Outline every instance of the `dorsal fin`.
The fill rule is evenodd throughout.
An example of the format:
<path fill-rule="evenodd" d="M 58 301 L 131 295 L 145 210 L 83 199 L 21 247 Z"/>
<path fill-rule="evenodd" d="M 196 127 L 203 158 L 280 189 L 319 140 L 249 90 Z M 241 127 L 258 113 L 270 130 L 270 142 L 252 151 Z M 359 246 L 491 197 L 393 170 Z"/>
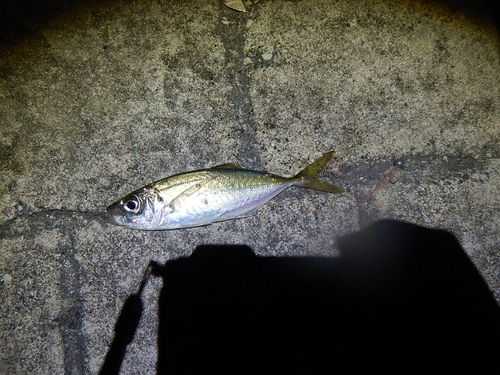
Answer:
<path fill-rule="evenodd" d="M 231 163 L 226 163 L 221 165 L 215 166 L 209 169 L 242 169 L 241 167 L 235 164 Z"/>

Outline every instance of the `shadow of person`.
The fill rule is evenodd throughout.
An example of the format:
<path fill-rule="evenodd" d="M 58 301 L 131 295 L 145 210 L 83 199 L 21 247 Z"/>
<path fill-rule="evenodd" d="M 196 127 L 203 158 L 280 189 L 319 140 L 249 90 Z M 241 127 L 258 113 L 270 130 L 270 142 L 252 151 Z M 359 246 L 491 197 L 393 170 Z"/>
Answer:
<path fill-rule="evenodd" d="M 129 296 L 126 300 L 122 308 L 120 315 L 117 320 L 114 331 L 115 333 L 113 341 L 108 351 L 104 362 L 100 370 L 99 374 L 119 374 L 121 365 L 125 355 L 127 346 L 131 343 L 133 339 L 141 318 L 143 309 L 143 304 L 141 298 L 142 292 L 149 278 L 153 265 L 150 264 L 145 273 L 140 285 L 138 292 Z"/>
<path fill-rule="evenodd" d="M 164 279 L 159 301 L 158 357 L 157 370 L 158 374 L 223 373 L 331 373 L 358 374 L 379 371 L 398 374 L 417 371 L 478 374 L 497 373 L 500 363 L 500 310 L 484 281 L 454 237 L 449 233 L 394 221 L 380 221 L 361 231 L 338 239 L 341 254 L 340 258 L 258 258 L 248 246 L 200 245 L 190 257 L 153 266 L 153 274 Z"/>

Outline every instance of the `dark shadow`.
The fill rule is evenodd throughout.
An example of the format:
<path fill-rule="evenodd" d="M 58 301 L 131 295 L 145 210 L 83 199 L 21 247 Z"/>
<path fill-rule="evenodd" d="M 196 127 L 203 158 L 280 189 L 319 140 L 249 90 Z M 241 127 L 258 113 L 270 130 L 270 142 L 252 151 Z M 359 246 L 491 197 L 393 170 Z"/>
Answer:
<path fill-rule="evenodd" d="M 163 266 L 155 265 L 152 272 L 164 279 L 159 304 L 158 374 L 233 373 L 302 373 L 306 374 L 329 373 L 351 374 L 420 372 L 427 373 L 494 374 L 500 369 L 500 310 L 484 281 L 454 237 L 450 233 L 393 221 L 381 221 L 361 231 L 338 240 L 342 254 L 339 258 L 263 258 L 255 256 L 248 246 L 199 245 L 191 257 L 172 261 Z"/>
<path fill-rule="evenodd" d="M 104 7 L 112 1 L 108 0 L 101 1 L 93 0 L 2 0 L 0 3 L 0 50 L 23 39 L 37 38 L 40 31 L 50 22 L 60 17 L 76 12 L 83 7 L 98 9 Z M 465 14 L 466 16 L 479 22 L 486 22 L 491 21 L 495 23 L 497 30 L 500 30 L 500 3 L 496 0 L 440 0 L 428 1 L 420 0 L 425 3 L 431 3 L 448 8 L 450 11 Z M 125 5 L 129 2 L 121 1 Z M 119 3 L 119 1 L 113 1 L 113 3 Z"/>
<path fill-rule="evenodd" d="M 11 44 L 21 40 L 36 37 L 39 31 L 45 27 L 47 23 L 67 13 L 74 11 L 78 5 L 91 2 L 83 0 L 4 0 L 0 2 L 0 49 Z"/>
<path fill-rule="evenodd" d="M 118 375 L 124 358 L 127 347 L 132 341 L 141 318 L 143 307 L 141 296 L 143 290 L 150 275 L 151 265 L 146 271 L 140 285 L 138 293 L 129 296 L 125 302 L 115 326 L 114 332 L 115 332 L 113 341 L 109 349 L 104 362 L 99 373 L 102 375 L 114 374 Z"/>

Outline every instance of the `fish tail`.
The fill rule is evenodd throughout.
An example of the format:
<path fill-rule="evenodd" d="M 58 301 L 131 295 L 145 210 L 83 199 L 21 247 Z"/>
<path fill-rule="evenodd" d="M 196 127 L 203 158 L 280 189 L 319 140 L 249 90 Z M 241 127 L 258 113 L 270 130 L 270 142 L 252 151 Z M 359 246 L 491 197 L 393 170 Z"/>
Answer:
<path fill-rule="evenodd" d="M 294 179 L 301 179 L 295 185 L 310 189 L 328 192 L 333 193 L 342 193 L 342 190 L 336 186 L 326 181 L 319 180 L 317 176 L 324 168 L 331 159 L 333 155 L 333 151 L 331 151 L 326 153 L 315 161 L 305 168 L 294 177 Z"/>

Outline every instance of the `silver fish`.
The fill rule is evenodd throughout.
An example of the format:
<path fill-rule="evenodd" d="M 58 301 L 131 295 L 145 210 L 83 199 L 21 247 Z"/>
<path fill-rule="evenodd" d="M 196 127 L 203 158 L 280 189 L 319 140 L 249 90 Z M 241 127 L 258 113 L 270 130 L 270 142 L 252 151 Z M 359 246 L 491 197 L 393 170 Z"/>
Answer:
<path fill-rule="evenodd" d="M 226 164 L 207 169 L 198 170 L 174 175 L 150 184 L 127 195 L 107 208 L 109 214 L 115 224 L 134 229 L 147 230 L 160 230 L 186 228 L 206 225 L 221 221 L 251 216 L 263 205 L 285 189 L 296 186 L 333 193 L 339 193 L 343 191 L 329 182 L 318 180 L 317 175 L 332 158 L 333 152 L 328 152 L 293 177 L 287 178 L 265 172 L 243 169 L 233 164 Z"/>

